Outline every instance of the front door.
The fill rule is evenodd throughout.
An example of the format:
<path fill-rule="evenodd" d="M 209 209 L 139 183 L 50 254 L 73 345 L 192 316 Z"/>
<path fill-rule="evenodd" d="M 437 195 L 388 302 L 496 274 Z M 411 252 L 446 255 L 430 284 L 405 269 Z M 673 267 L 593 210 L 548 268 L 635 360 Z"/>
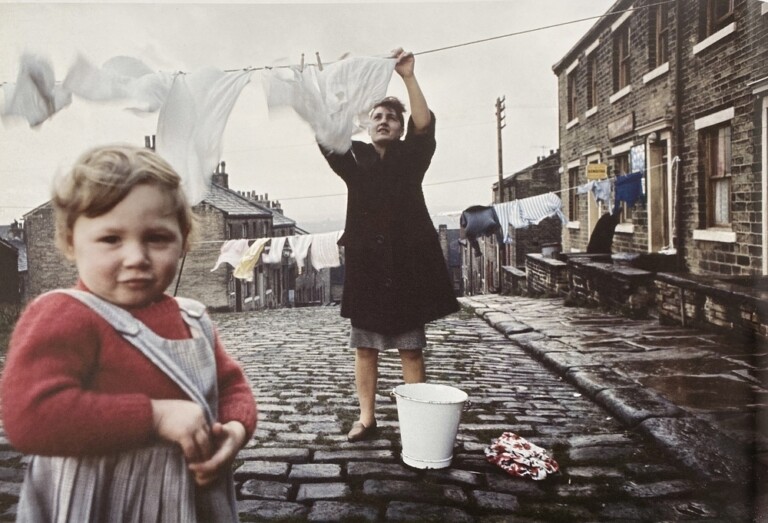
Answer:
<path fill-rule="evenodd" d="M 668 144 L 667 140 L 657 140 L 648 144 L 649 155 L 648 162 L 648 216 L 649 238 L 649 252 L 657 252 L 670 245 L 670 214 L 669 209 L 671 182 L 669 176 L 669 166 L 667 148 Z"/>

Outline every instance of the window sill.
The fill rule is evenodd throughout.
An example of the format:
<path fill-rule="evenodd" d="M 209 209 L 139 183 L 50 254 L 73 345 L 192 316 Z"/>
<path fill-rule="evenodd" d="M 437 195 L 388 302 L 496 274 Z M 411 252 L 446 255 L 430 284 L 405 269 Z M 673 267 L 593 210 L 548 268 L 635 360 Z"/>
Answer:
<path fill-rule="evenodd" d="M 666 62 L 643 76 L 643 83 L 645 84 L 649 83 L 657 78 L 662 76 L 669 72 L 669 62 Z"/>
<path fill-rule="evenodd" d="M 566 228 L 575 230 L 579 230 L 580 228 L 580 222 L 578 221 L 569 221 L 566 226 Z"/>
<path fill-rule="evenodd" d="M 736 31 L 736 25 L 734 21 L 720 30 L 701 41 L 693 47 L 693 56 L 703 51 Z"/>
<path fill-rule="evenodd" d="M 579 119 L 577 118 L 572 119 L 574 120 L 569 121 L 566 125 L 566 130 L 569 130 L 579 124 Z"/>
<path fill-rule="evenodd" d="M 634 234 L 634 224 L 632 223 L 621 223 L 616 226 L 615 231 L 617 233 L 630 234 Z"/>
<path fill-rule="evenodd" d="M 612 104 L 631 93 L 632 89 L 632 85 L 630 84 L 610 96 L 609 101 Z"/>
<path fill-rule="evenodd" d="M 588 118 L 592 116 L 597 113 L 598 109 L 598 108 L 596 105 L 585 112 L 585 118 Z"/>
<path fill-rule="evenodd" d="M 706 241 L 722 243 L 736 243 L 736 233 L 728 229 L 716 228 L 711 228 L 709 229 L 701 229 L 693 231 L 693 239 L 699 241 Z"/>

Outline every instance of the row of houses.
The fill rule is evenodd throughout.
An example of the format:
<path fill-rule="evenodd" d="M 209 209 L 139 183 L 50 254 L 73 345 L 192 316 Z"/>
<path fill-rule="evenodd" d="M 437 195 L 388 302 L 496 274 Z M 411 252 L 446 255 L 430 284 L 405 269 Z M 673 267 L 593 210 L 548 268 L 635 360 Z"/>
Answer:
<path fill-rule="evenodd" d="M 287 249 L 280 263 L 256 265 L 251 280 L 234 278 L 232 265 L 224 264 L 214 271 L 223 244 L 229 240 L 283 237 L 309 234 L 283 213 L 280 203 L 254 191 L 241 192 L 230 189 L 226 164 L 222 160 L 213 174 L 211 187 L 205 198 L 193 208 L 199 234 L 182 260 L 171 293 L 200 300 L 216 311 L 241 311 L 265 308 L 329 303 L 340 300 L 343 277 L 343 267 L 315 271 L 305 266 L 298 267 Z M 23 303 L 51 289 L 73 286 L 77 277 L 75 267 L 56 249 L 54 241 L 54 213 L 50 200 L 25 214 L 23 224 L 16 223 L 0 230 L 0 273 L 2 277 L 0 288 L 0 303 Z M 146 137 L 145 145 L 152 148 L 152 137 Z"/>
<path fill-rule="evenodd" d="M 751 0 L 618 0 L 553 67 L 559 89 L 559 152 L 492 186 L 495 203 L 524 197 L 522 191 L 538 185 L 533 193 L 559 192 L 568 223 L 556 233 L 559 255 L 547 256 L 528 239 L 518 237 L 499 254 L 492 237 L 486 240 L 488 248 L 474 263 L 485 268 L 485 275 L 465 270 L 466 279 L 485 283 L 479 291 L 518 292 L 522 290 L 561 295 L 637 314 L 657 314 L 662 321 L 740 331 L 763 340 L 768 339 L 768 203 L 768 181 L 768 2 Z M 631 183 L 637 194 L 614 205 L 579 189 L 602 179 L 623 190 Z M 606 230 L 597 224 L 610 216 L 610 249 L 590 255 L 590 242 Z M 541 244 L 550 239 L 551 230 L 536 225 L 532 231 Z M 538 170 L 526 183 L 523 173 Z M 499 260 L 508 260 L 508 267 L 499 268 Z"/>
<path fill-rule="evenodd" d="M 566 263 L 587 251 L 601 217 L 615 213 L 617 222 L 612 232 L 612 251 L 631 257 L 655 257 L 657 268 L 688 275 L 690 281 L 710 283 L 716 279 L 755 288 L 760 276 L 768 275 L 768 203 L 762 197 L 768 187 L 766 166 L 768 107 L 768 3 L 757 0 L 618 0 L 553 67 L 559 87 L 559 148 L 492 187 L 493 202 L 504 202 L 556 191 L 561 197 L 568 222 L 564 227 L 557 218 L 548 219 L 534 227 L 509 231 L 510 242 L 499 248 L 492 236 L 481 240 L 483 256 L 475 256 L 454 227 L 436 224 L 457 295 L 503 291 L 504 271 L 523 278 L 530 263 Z M 215 309 L 238 310 L 288 304 L 325 303 L 339 299 L 344 267 L 328 272 L 299 271 L 286 252 L 285 265 L 257 266 L 253 282 L 235 280 L 228 269 L 210 273 L 223 240 L 305 233 L 264 195 L 230 191 L 223 162 L 215 172 L 212 193 L 195 209 L 202 222 L 202 242 L 184 259 L 178 284 L 178 293 L 200 298 Z M 63 269 L 52 245 L 52 214 L 45 204 L 24 217 L 30 271 L 24 292 L 33 296 L 46 289 L 71 283 L 75 273 Z M 591 192 L 578 191 L 596 174 L 617 182 L 635 174 L 640 193 L 636 201 L 611 208 Z M 542 253 L 560 252 L 557 258 Z M 559 276 L 556 285 L 566 285 Z"/>
<path fill-rule="evenodd" d="M 674 249 L 680 269 L 695 274 L 728 276 L 768 274 L 768 222 L 764 195 L 768 176 L 766 165 L 768 106 L 768 4 L 757 0 L 619 0 L 553 68 L 559 87 L 560 186 L 568 193 L 563 202 L 570 221 L 562 236 L 563 251 L 584 250 L 597 221 L 606 209 L 590 195 L 581 196 L 573 189 L 587 182 L 586 174 L 589 164 L 607 164 L 609 176 L 617 177 L 636 171 L 642 172 L 642 197 L 636 206 L 622 209 L 614 240 L 615 249 L 624 252 L 651 253 Z"/>

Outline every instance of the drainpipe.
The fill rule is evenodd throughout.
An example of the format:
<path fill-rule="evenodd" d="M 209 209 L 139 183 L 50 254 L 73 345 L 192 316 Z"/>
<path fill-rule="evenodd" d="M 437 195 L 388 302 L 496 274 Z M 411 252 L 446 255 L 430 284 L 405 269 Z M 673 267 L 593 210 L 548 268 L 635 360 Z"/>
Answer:
<path fill-rule="evenodd" d="M 684 136 L 683 130 L 682 113 L 683 92 L 682 87 L 682 18 L 683 0 L 677 0 L 675 12 L 675 112 L 674 116 L 675 136 L 675 149 L 678 157 L 676 183 L 675 191 L 676 195 L 675 203 L 676 233 L 677 238 L 676 253 L 677 268 L 680 273 L 685 269 L 685 262 L 683 250 L 685 244 L 684 239 L 685 234 L 684 227 L 685 222 L 682 210 L 683 194 L 682 196 L 683 183 L 682 156 Z"/>

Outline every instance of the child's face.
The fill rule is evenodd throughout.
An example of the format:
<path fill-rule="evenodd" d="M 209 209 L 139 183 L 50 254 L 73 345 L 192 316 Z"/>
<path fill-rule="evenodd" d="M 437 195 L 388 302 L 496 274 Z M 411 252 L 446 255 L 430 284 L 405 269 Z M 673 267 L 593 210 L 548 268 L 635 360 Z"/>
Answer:
<path fill-rule="evenodd" d="M 75 262 L 81 279 L 91 292 L 112 303 L 125 308 L 140 307 L 147 305 L 159 298 L 173 280 L 184 246 L 184 240 L 176 215 L 171 209 L 170 200 L 161 189 L 152 185 L 138 185 L 110 211 L 103 215 L 92 218 L 81 216 L 75 221 L 67 247 L 67 257 Z"/>

